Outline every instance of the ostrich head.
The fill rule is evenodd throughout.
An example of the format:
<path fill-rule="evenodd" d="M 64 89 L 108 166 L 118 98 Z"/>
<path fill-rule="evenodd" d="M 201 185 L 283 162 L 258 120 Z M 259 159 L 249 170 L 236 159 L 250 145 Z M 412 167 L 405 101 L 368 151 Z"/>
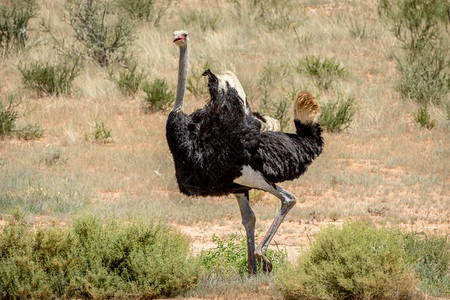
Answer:
<path fill-rule="evenodd" d="M 184 30 L 173 31 L 173 42 L 179 47 L 186 47 L 188 42 L 188 32 Z"/>

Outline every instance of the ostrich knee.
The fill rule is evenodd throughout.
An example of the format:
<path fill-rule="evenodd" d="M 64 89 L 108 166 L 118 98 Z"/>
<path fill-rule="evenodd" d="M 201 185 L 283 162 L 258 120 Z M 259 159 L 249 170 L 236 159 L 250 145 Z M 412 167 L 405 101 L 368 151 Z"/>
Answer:
<path fill-rule="evenodd" d="M 281 191 L 280 191 L 284 197 L 283 196 L 281 210 L 281 214 L 286 215 L 295 205 L 297 201 L 295 195 L 287 191 L 283 190 Z"/>

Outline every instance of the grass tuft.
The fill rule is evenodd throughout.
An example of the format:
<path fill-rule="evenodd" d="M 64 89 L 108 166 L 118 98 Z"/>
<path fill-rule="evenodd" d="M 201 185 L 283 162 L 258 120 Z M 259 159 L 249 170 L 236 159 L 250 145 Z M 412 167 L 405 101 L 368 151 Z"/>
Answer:
<path fill-rule="evenodd" d="M 112 143 L 114 140 L 112 136 L 112 130 L 107 128 L 105 125 L 103 121 L 97 121 L 96 119 L 95 123 L 95 127 L 94 131 L 90 133 L 85 135 L 85 140 L 88 141 L 94 141 L 94 142 L 103 144 Z"/>
<path fill-rule="evenodd" d="M 48 62 L 44 63 L 39 61 L 35 62 L 28 66 L 19 66 L 19 70 L 22 76 L 23 81 L 26 87 L 36 91 L 40 94 L 54 95 L 69 94 L 73 88 L 73 81 L 79 74 L 81 70 L 81 65 L 79 60 L 67 61 L 67 60 L 60 63 L 52 64 Z"/>
<path fill-rule="evenodd" d="M 335 57 L 330 58 L 311 55 L 306 57 L 305 59 L 300 60 L 297 69 L 298 73 L 305 73 L 313 77 L 319 89 L 326 91 L 330 88 L 333 82 L 337 79 L 346 77 L 348 72 Z"/>
<path fill-rule="evenodd" d="M 431 129 L 435 126 L 435 122 L 431 118 L 427 105 L 426 105 L 419 107 L 419 108 L 416 113 L 413 114 L 414 120 L 417 124 L 418 124 L 423 128 Z"/>
<path fill-rule="evenodd" d="M 329 102 L 321 106 L 321 114 L 319 118 L 319 122 L 327 131 L 332 132 L 340 132 L 344 130 L 349 127 L 351 123 L 356 112 L 355 103 L 355 99 L 352 97 L 345 97 L 339 96 L 338 100 Z"/>
<path fill-rule="evenodd" d="M 144 107 L 145 111 L 150 112 L 163 111 L 169 108 L 169 107 L 174 101 L 174 93 L 170 90 L 168 85 L 166 81 L 163 79 L 156 78 L 152 83 L 145 83 L 142 88 L 146 95 L 144 101 L 145 105 Z"/>
<path fill-rule="evenodd" d="M 119 78 L 114 80 L 116 81 L 119 88 L 124 95 L 134 95 L 141 89 L 142 85 L 148 76 L 142 71 L 138 71 L 137 66 L 139 65 L 135 62 L 131 63 L 129 67 L 119 73 Z"/>

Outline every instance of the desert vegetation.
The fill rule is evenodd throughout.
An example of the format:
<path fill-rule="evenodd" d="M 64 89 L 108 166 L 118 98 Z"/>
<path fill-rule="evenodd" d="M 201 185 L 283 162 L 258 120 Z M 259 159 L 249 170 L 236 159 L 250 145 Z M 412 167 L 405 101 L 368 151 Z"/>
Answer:
<path fill-rule="evenodd" d="M 447 0 L 380 1 L 239 0 L 235 1 L 85 0 L 0 0 L 0 225 L 0 297 L 7 299 L 30 298 L 137 298 L 186 297 L 203 298 L 370 299 L 449 298 L 450 140 L 450 74 L 448 6 Z M 190 67 L 185 105 L 187 113 L 204 105 L 207 98 L 206 80 L 200 75 L 205 67 L 219 72 L 229 69 L 238 75 L 252 109 L 278 118 L 284 131 L 293 131 L 292 103 L 297 92 L 306 89 L 315 95 L 323 109 L 319 120 L 325 131 L 325 150 L 301 179 L 281 184 L 300 200 L 287 217 L 269 252 L 274 263 L 273 273 L 247 279 L 245 238 L 236 201 L 232 196 L 216 198 L 188 198 L 178 192 L 171 158 L 165 139 L 165 122 L 174 98 L 179 50 L 171 43 L 172 31 L 185 28 L 191 35 Z M 279 201 L 268 195 L 252 190 L 251 199 L 257 219 L 257 232 L 261 237 L 279 208 Z"/>

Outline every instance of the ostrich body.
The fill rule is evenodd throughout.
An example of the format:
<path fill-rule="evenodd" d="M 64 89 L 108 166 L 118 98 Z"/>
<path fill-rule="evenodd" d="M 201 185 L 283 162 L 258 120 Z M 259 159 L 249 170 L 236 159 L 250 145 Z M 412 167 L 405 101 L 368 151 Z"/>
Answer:
<path fill-rule="evenodd" d="M 186 83 L 188 60 L 187 33 L 180 31 L 174 33 L 174 41 L 180 48 L 180 58 L 176 101 L 173 109 L 169 114 L 166 126 L 166 136 L 174 161 L 177 182 L 181 193 L 191 196 L 216 196 L 234 194 L 238 202 L 247 237 L 249 274 L 257 274 L 256 260 L 262 261 L 264 270 L 271 271 L 271 263 L 265 256 L 268 246 L 287 213 L 296 203 L 295 196 L 275 184 L 276 183 L 297 178 L 305 172 L 312 160 L 320 154 L 323 147 L 322 130 L 316 119 L 319 110 L 317 102 L 309 93 L 303 92 L 298 95 L 294 107 L 296 133 L 261 131 L 261 123 L 246 113 L 244 101 L 236 89 L 226 81 L 224 85 L 218 77 L 208 70 L 204 73 L 209 77 L 208 83 L 211 99 L 205 107 L 189 115 L 182 112 Z M 266 191 L 279 198 L 282 204 L 279 213 L 258 247 L 255 250 L 255 223 L 256 219 L 249 202 L 249 192 L 252 188 Z"/>

